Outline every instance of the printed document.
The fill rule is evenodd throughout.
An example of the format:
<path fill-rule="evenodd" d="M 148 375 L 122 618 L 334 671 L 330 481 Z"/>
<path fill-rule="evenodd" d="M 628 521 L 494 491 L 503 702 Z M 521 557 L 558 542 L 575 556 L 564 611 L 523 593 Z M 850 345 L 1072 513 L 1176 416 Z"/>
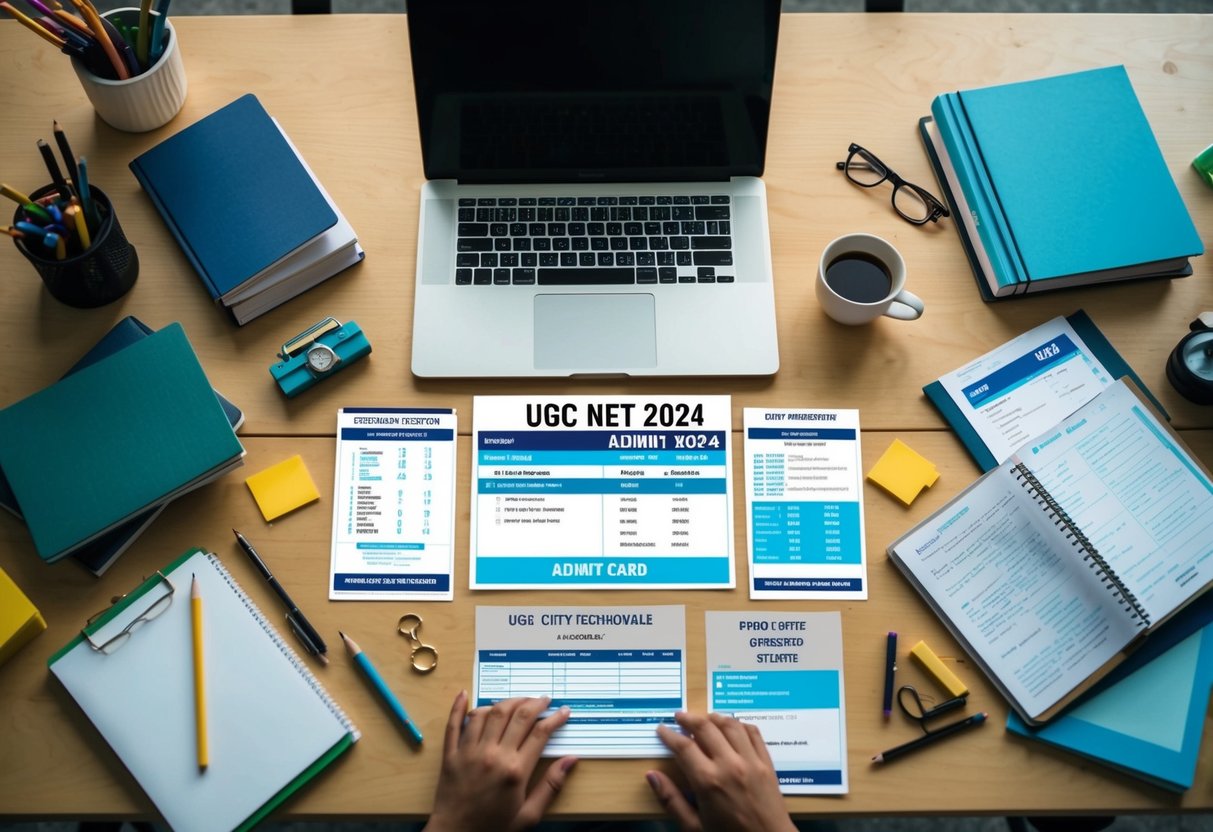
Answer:
<path fill-rule="evenodd" d="M 841 622 L 840 612 L 799 613 L 706 612 L 706 628 L 709 710 L 726 713 L 759 728 L 773 761 L 782 794 L 839 794 L 848 792 L 847 751 Z"/>
<path fill-rule="evenodd" d="M 655 732 L 660 723 L 676 727 L 672 715 L 687 708 L 685 660 L 686 647 L 684 610 L 683 606 L 623 607 L 480 607 L 476 611 L 476 648 L 473 698 L 477 708 L 518 696 L 551 696 L 551 710 L 569 705 L 571 720 L 551 737 L 543 756 L 618 757 L 647 757 L 670 756 Z"/>
<path fill-rule="evenodd" d="M 329 599 L 452 600 L 455 463 L 457 420 L 452 409 L 343 408 L 338 413 L 330 585 Z"/>
<path fill-rule="evenodd" d="M 1096 396 L 1115 379 L 1065 318 L 1059 317 L 1035 328 L 953 372 L 942 376 L 939 381 L 998 462 L 1005 461 L 1024 443 L 1053 426 Z"/>
<path fill-rule="evenodd" d="M 867 599 L 859 419 L 858 410 L 777 410 L 746 408 L 744 412 L 744 442 L 751 599 Z"/>
<path fill-rule="evenodd" d="M 541 589 L 590 588 L 730 588 L 734 586 L 730 399 L 726 396 L 678 397 L 586 397 L 491 396 L 474 398 L 470 552 L 470 589 L 534 588 Z"/>

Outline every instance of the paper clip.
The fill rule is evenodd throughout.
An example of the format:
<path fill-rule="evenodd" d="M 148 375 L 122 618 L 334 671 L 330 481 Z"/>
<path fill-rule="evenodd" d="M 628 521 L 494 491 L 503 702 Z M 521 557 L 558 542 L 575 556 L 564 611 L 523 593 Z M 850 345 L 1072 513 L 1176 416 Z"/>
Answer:
<path fill-rule="evenodd" d="M 420 616 L 412 612 L 403 616 L 398 623 L 398 633 L 406 639 L 411 647 L 410 662 L 413 669 L 419 673 L 429 673 L 435 668 L 438 662 L 438 652 L 436 648 L 421 641 L 418 636 L 418 632 L 423 622 Z"/>

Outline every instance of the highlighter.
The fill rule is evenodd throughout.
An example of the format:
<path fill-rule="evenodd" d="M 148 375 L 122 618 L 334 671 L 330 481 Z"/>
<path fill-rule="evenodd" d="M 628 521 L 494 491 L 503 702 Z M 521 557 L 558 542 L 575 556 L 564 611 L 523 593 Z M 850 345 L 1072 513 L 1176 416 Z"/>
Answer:
<path fill-rule="evenodd" d="M 947 668 L 935 653 L 928 647 L 924 641 L 919 641 L 910 651 L 911 656 L 916 659 L 929 674 L 953 697 L 961 697 L 968 694 L 968 688 L 951 670 Z"/>

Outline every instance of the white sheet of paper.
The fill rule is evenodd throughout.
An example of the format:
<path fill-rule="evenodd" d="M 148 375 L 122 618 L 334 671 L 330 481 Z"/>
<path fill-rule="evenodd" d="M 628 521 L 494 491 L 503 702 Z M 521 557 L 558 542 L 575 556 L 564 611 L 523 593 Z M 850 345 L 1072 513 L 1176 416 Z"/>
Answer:
<path fill-rule="evenodd" d="M 544 756 L 645 758 L 670 755 L 655 733 L 659 723 L 674 726 L 673 713 L 687 708 L 685 613 L 683 606 L 621 607 L 479 607 L 476 611 L 476 646 L 473 698 L 477 707 L 520 696 L 550 696 L 552 710 L 568 704 L 572 713 L 569 722 L 553 735 L 544 751 Z"/>

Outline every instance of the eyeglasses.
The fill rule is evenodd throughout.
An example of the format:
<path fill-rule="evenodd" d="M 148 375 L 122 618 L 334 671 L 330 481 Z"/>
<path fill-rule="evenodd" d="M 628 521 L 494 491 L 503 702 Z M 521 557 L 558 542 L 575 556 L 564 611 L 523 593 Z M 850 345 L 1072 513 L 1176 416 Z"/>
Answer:
<path fill-rule="evenodd" d="M 846 162 L 836 162 L 836 168 L 843 171 L 851 182 L 861 187 L 872 188 L 886 181 L 893 183 L 892 205 L 902 218 L 915 225 L 923 225 L 951 215 L 948 208 L 938 199 L 922 188 L 906 181 L 877 158 L 874 154 L 857 144 L 851 142 Z"/>
<path fill-rule="evenodd" d="M 94 641 L 87 628 L 109 610 L 103 610 L 90 617 L 81 633 L 90 647 L 95 651 L 108 655 L 112 653 L 122 646 L 139 626 L 163 614 L 171 605 L 175 591 L 175 585 L 159 570 L 156 574 L 160 580 L 149 592 L 154 598 L 145 609 L 119 632 L 100 644 Z M 127 596 L 119 596 L 113 599 L 113 603 L 117 603 Z"/>

